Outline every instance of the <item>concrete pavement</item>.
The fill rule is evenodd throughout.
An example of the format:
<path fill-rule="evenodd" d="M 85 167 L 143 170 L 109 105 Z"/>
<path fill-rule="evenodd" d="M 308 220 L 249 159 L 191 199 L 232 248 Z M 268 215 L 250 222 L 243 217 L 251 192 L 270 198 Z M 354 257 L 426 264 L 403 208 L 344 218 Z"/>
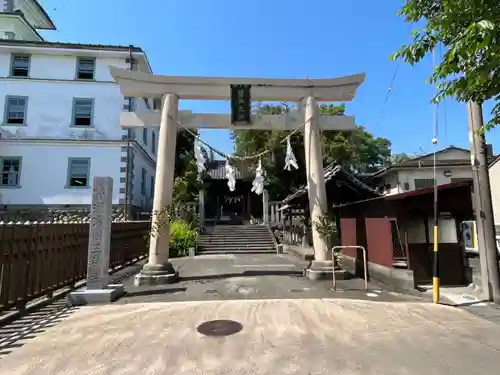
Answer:
<path fill-rule="evenodd" d="M 363 280 L 357 279 L 337 281 L 338 291 L 335 293 L 330 290 L 332 286 L 332 280 L 313 282 L 303 277 L 303 269 L 308 266 L 309 262 L 296 259 L 285 254 L 281 255 L 271 254 L 240 254 L 236 255 L 207 255 L 174 259 L 172 260 L 181 277 L 180 282 L 166 286 L 147 286 L 135 287 L 131 278 L 124 281 L 127 295 L 116 303 L 164 302 L 248 299 L 340 298 L 373 299 L 388 301 L 419 300 L 414 296 L 399 294 L 390 291 L 384 286 L 374 282 L 369 282 L 369 290 L 365 292 Z"/>
<path fill-rule="evenodd" d="M 128 295 L 111 305 L 69 309 L 59 302 L 0 329 L 0 375 L 46 375 L 190 374 L 274 374 L 356 374 L 413 375 L 495 373 L 500 361 L 500 322 L 493 316 L 498 310 L 482 308 L 483 318 L 454 307 L 433 305 L 413 295 L 398 294 L 379 284 L 370 283 L 368 292 L 360 279 L 339 281 L 337 292 L 331 292 L 331 281 L 312 282 L 302 277 L 302 269 L 308 264 L 284 255 L 205 256 L 173 260 L 183 279 L 175 285 L 134 288 L 130 275 L 141 268 L 136 265 L 116 276 L 124 282 Z M 242 330 L 227 336 L 214 337 L 201 334 L 197 330 L 200 324 L 217 319 L 233 320 Z"/>
<path fill-rule="evenodd" d="M 54 375 L 199 374 L 209 375 L 232 374 L 301 374 L 369 375 L 373 374 L 396 375 L 466 375 L 484 373 L 496 373 L 500 362 L 500 326 L 455 308 L 416 302 L 391 303 L 342 299 L 268 300 L 209 301 L 115 305 L 82 308 L 58 324 L 30 340 L 0 361 L 0 375 Z M 197 332 L 197 325 L 215 319 L 232 319 L 242 324 L 242 331 L 226 337 L 208 337 Z"/>

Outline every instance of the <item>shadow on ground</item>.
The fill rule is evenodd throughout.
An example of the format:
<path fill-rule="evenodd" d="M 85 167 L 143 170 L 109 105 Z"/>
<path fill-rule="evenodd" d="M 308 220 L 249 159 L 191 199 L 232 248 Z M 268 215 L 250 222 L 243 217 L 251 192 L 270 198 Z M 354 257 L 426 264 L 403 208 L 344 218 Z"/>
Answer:
<path fill-rule="evenodd" d="M 300 270 L 291 271 L 271 270 L 248 270 L 238 273 L 228 273 L 209 275 L 201 275 L 184 277 L 180 276 L 180 281 L 190 281 L 213 280 L 218 280 L 230 278 L 235 277 L 245 277 L 268 276 L 303 276 L 304 271 Z"/>
<path fill-rule="evenodd" d="M 66 304 L 65 294 L 61 294 L 59 298 L 50 303 L 31 309 L 26 313 L 13 320 L 9 319 L 0 324 L 0 359 L 9 354 L 15 349 L 23 346 L 29 340 L 33 338 L 59 323 L 79 309 Z M 138 273 L 143 265 L 139 263 L 127 267 L 111 275 L 110 283 L 120 283 L 124 280 Z"/>
<path fill-rule="evenodd" d="M 23 346 L 26 340 L 32 339 L 49 328 L 60 322 L 77 309 L 66 306 L 65 300 L 59 300 L 49 305 L 36 310 L 0 328 L 0 359 L 4 356 L 10 353 L 14 349 Z"/>

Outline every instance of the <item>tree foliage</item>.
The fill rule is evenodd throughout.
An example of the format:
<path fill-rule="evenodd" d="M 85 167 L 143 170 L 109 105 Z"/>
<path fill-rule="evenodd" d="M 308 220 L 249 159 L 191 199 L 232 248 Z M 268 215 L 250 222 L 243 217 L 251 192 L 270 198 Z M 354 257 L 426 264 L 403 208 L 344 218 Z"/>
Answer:
<path fill-rule="evenodd" d="M 178 132 L 177 138 L 174 175 L 173 198 L 173 202 L 191 202 L 196 199 L 199 188 L 197 169 L 194 156 L 194 137 L 184 130 Z"/>
<path fill-rule="evenodd" d="M 177 133 L 176 145 L 175 162 L 175 167 L 174 171 L 175 177 L 182 175 L 189 166 L 190 162 L 194 159 L 194 140 L 193 136 L 186 131 L 182 130 Z"/>
<path fill-rule="evenodd" d="M 266 171 L 267 188 L 274 199 L 281 199 L 306 182 L 304 145 L 303 140 L 303 132 L 298 132 L 291 136 L 291 144 L 299 166 L 298 170 L 287 171 L 283 170 L 285 160 L 286 144 L 281 142 L 290 132 L 279 130 L 267 131 L 249 130 L 234 131 L 232 135 L 237 155 L 252 155 L 268 149 L 273 151 L 262 158 L 263 166 Z M 324 166 L 335 163 L 353 171 L 362 172 L 372 171 L 387 163 L 390 155 L 390 141 L 384 138 L 375 137 L 363 127 L 359 127 L 353 131 L 322 131 L 322 138 Z M 256 112 L 260 114 L 283 114 L 296 109 L 284 103 L 276 105 L 257 105 Z M 345 105 L 338 105 L 326 104 L 319 107 L 320 114 L 345 115 Z"/>
<path fill-rule="evenodd" d="M 405 4 L 399 14 L 409 23 L 415 23 L 425 21 L 425 27 L 413 33 L 413 40 L 411 44 L 403 46 L 392 58 L 400 58 L 407 63 L 416 64 L 440 45 L 444 46 L 445 50 L 440 63 L 435 68 L 429 81 L 438 86 L 438 93 L 434 99 L 435 103 L 447 96 L 452 96 L 461 101 L 467 101 L 472 100 L 480 104 L 491 99 L 496 102 L 492 112 L 492 118 L 485 127 L 489 129 L 500 123 L 500 0 L 406 0 Z"/>
<path fill-rule="evenodd" d="M 408 161 L 418 156 L 413 156 L 409 154 L 402 152 L 404 153 L 398 153 L 391 155 L 390 160 L 390 164 L 397 164 L 402 163 L 406 161 Z"/>

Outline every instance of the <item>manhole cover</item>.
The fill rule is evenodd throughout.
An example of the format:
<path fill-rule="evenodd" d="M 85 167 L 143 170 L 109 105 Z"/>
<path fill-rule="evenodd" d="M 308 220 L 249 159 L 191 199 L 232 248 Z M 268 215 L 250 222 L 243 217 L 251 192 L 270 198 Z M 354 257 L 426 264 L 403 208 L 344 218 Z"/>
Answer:
<path fill-rule="evenodd" d="M 235 321 L 229 320 L 215 320 L 211 321 L 208 321 L 201 324 L 197 327 L 197 331 L 201 334 L 208 336 L 228 336 L 237 333 L 242 330 L 243 326 L 239 323 Z"/>

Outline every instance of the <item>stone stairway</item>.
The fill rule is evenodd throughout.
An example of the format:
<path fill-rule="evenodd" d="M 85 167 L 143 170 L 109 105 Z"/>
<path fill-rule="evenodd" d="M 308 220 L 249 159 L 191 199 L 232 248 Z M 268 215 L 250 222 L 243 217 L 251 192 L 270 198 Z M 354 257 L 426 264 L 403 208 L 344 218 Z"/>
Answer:
<path fill-rule="evenodd" d="M 249 225 L 218 225 L 206 227 L 205 232 L 200 234 L 198 238 L 198 248 L 197 253 L 202 254 L 214 254 L 267 253 L 276 253 L 276 250 L 272 235 L 267 226 L 259 225 Z"/>

